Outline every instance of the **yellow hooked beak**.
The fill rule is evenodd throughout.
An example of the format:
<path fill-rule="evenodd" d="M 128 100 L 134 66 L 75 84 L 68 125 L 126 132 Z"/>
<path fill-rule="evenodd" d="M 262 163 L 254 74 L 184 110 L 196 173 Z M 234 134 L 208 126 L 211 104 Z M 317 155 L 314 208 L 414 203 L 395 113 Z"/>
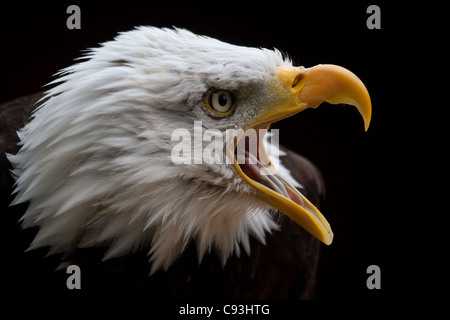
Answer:
<path fill-rule="evenodd" d="M 279 97 L 282 102 L 277 104 L 264 107 L 247 129 L 267 129 L 272 122 L 289 117 L 308 108 L 315 108 L 323 102 L 334 104 L 347 104 L 356 106 L 364 121 L 364 127 L 367 132 L 371 118 L 371 104 L 370 97 L 366 88 L 359 78 L 347 69 L 334 65 L 318 65 L 311 68 L 297 67 L 279 67 L 277 78 L 273 86 L 275 94 Z M 333 233 L 328 222 L 318 209 L 284 178 L 270 162 L 265 150 L 258 150 L 258 155 L 254 157 L 257 165 L 241 164 L 234 157 L 234 165 L 237 171 L 247 183 L 260 191 L 256 196 L 273 207 L 279 210 L 288 216 L 307 231 L 325 244 L 330 245 L 333 239 Z M 263 134 L 259 134 L 259 149 L 263 148 Z M 257 170 L 264 169 L 264 174 Z"/>

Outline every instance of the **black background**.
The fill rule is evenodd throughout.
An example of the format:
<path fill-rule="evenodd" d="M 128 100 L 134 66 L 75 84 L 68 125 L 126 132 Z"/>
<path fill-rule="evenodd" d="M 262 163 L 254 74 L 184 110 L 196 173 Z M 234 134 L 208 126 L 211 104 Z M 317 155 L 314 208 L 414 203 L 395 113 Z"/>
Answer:
<path fill-rule="evenodd" d="M 271 48 L 277 48 L 291 57 L 296 65 L 311 66 L 321 63 L 329 63 L 343 66 L 354 72 L 365 84 L 371 96 L 373 107 L 373 118 L 368 132 L 364 132 L 362 119 L 354 107 L 323 105 L 315 110 L 307 110 L 296 116 L 272 125 L 280 130 L 280 143 L 305 156 L 318 166 L 325 179 L 327 195 L 325 204 L 321 210 L 332 226 L 336 238 L 330 247 L 323 245 L 316 294 L 316 299 L 369 299 L 393 296 L 394 269 L 387 253 L 390 242 L 387 231 L 393 214 L 392 154 L 394 146 L 391 139 L 391 121 L 394 111 L 392 103 L 388 98 L 392 88 L 386 80 L 385 71 L 392 59 L 391 43 L 398 41 L 394 9 L 383 1 L 374 2 L 381 7 L 381 30 L 369 30 L 366 26 L 367 8 L 372 2 L 360 1 L 347 4 L 343 2 L 301 1 L 293 2 L 261 1 L 251 4 L 243 2 L 157 3 L 153 1 L 93 4 L 84 1 L 72 2 L 61 1 L 56 4 L 3 4 L 1 8 L 0 37 L 2 42 L 1 57 L 2 61 L 0 103 L 41 90 L 42 86 L 54 79 L 53 74 L 72 63 L 86 49 L 112 39 L 119 31 L 127 31 L 138 25 L 151 25 L 161 27 L 176 26 L 238 45 Z M 373 264 L 381 267 L 381 290 L 368 290 L 366 286 L 367 267 Z M 67 30 L 67 6 L 77 4 L 81 9 L 81 30 Z"/>

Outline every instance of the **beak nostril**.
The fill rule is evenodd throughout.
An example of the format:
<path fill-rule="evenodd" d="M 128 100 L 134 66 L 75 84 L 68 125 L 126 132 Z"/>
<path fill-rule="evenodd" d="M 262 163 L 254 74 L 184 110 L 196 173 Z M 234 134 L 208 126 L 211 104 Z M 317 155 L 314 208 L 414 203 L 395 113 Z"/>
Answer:
<path fill-rule="evenodd" d="M 292 84 L 292 88 L 294 88 L 300 83 L 303 78 L 304 75 L 301 73 L 299 73 L 294 79 L 293 83 Z"/>

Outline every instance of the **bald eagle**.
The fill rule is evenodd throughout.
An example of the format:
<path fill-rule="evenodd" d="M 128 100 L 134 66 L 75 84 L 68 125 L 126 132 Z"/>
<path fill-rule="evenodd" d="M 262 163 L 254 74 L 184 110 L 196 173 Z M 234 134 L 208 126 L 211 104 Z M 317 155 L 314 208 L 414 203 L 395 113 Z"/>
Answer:
<path fill-rule="evenodd" d="M 47 248 L 49 256 L 56 256 L 63 266 L 78 264 L 83 272 L 83 284 L 94 292 L 101 291 L 110 294 L 142 294 L 149 297 L 218 298 L 312 298 L 321 243 L 330 245 L 334 237 L 330 225 L 318 209 L 324 188 L 320 172 L 305 158 L 277 145 L 266 133 L 272 123 L 323 103 L 354 105 L 362 116 L 367 131 L 371 117 L 371 105 L 369 95 L 363 83 L 351 71 L 335 65 L 319 65 L 309 68 L 293 66 L 291 60 L 278 51 L 232 45 L 182 29 L 163 29 L 152 27 L 137 27 L 90 51 L 77 63 L 61 71 L 45 93 L 22 98 L 2 105 L 2 187 L 5 192 L 15 193 L 11 205 L 26 204 L 20 220 L 21 227 L 36 230 L 28 250 Z M 251 148 L 247 132 L 256 131 L 256 148 Z M 8 164 L 14 180 L 9 176 Z"/>

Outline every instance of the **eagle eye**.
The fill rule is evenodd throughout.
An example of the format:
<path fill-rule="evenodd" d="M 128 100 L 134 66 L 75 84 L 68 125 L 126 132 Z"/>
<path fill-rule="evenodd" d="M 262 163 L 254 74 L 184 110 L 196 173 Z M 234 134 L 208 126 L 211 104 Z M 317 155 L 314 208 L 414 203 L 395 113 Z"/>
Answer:
<path fill-rule="evenodd" d="M 235 104 L 235 100 L 233 96 L 229 91 L 223 90 L 211 90 L 207 95 L 205 101 L 206 105 L 210 110 L 219 115 L 229 115 L 234 110 Z"/>

